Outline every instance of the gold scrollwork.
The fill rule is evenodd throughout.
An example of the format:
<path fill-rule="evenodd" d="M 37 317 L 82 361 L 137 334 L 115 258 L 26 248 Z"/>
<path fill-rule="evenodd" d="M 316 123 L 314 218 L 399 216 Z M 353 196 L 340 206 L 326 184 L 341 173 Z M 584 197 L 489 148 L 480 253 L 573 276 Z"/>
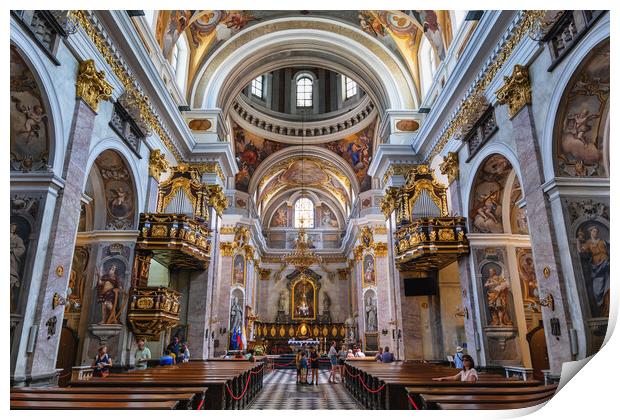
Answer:
<path fill-rule="evenodd" d="M 112 85 L 105 80 L 105 73 L 103 70 L 97 71 L 94 60 L 92 58 L 84 61 L 80 62 L 78 69 L 78 73 L 76 85 L 76 94 L 86 102 L 93 111 L 97 112 L 100 100 L 109 100 L 112 94 Z"/>
<path fill-rule="evenodd" d="M 167 171 L 170 166 L 166 158 L 164 153 L 159 149 L 155 149 L 151 151 L 149 159 L 149 175 L 154 178 L 159 182 L 162 173 Z"/>
<path fill-rule="evenodd" d="M 508 114 L 511 119 L 524 107 L 528 104 L 531 104 L 531 89 L 528 68 L 527 66 L 515 65 L 511 76 L 504 76 L 504 85 L 499 89 L 496 92 L 498 103 L 503 105 L 507 104 L 509 108 Z"/>

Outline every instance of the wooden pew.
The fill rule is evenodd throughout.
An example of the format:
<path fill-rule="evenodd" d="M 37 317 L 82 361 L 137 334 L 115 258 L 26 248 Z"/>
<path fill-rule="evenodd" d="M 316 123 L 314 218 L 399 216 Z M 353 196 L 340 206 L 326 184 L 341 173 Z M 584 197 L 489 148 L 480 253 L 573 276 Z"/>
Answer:
<path fill-rule="evenodd" d="M 95 394 L 100 395 L 127 393 L 126 389 L 111 388 L 103 387 L 48 387 L 44 388 L 22 387 L 15 387 L 10 389 L 11 393 L 11 397 L 15 394 L 19 393 L 32 394 L 30 393 L 43 394 L 64 394 L 68 393 L 75 394 Z M 131 392 L 137 394 L 184 394 L 188 393 L 193 395 L 190 405 L 191 409 L 198 409 L 206 396 L 207 388 L 195 387 L 132 387 Z"/>
<path fill-rule="evenodd" d="M 72 401 L 30 401 L 12 400 L 9 407 L 13 410 L 33 410 L 37 409 L 54 410 L 76 410 L 74 409 L 92 410 L 171 410 L 176 408 L 178 401 L 142 402 L 94 402 L 84 401 L 80 402 Z"/>
<path fill-rule="evenodd" d="M 11 403 L 18 401 L 45 402 L 50 401 L 66 403 L 85 402 L 95 403 L 100 402 L 118 402 L 122 403 L 129 402 L 177 402 L 176 409 L 191 409 L 191 401 L 195 394 L 191 393 L 145 394 L 125 393 L 109 394 L 99 394 L 71 393 L 69 388 L 66 393 L 37 393 L 33 392 L 23 393 L 11 392 Z"/>

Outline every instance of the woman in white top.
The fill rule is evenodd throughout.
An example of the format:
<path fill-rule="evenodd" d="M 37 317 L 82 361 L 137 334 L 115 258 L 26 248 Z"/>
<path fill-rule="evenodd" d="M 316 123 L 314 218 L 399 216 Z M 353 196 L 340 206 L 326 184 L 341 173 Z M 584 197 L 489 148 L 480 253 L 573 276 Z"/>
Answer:
<path fill-rule="evenodd" d="M 474 367 L 474 363 L 473 358 L 469 355 L 464 355 L 462 358 L 464 368 L 460 372 L 453 376 L 433 378 L 433 380 L 438 381 L 455 380 L 459 380 L 463 382 L 476 382 L 478 379 L 478 374 Z"/>

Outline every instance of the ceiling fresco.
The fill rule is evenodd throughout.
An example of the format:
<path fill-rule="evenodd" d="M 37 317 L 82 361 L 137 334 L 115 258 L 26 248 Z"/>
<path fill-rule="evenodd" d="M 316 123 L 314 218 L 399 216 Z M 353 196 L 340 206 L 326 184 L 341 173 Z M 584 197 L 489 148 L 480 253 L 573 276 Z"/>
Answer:
<path fill-rule="evenodd" d="M 441 61 L 444 57 L 446 48 L 451 38 L 451 30 L 449 12 L 438 10 L 393 10 L 389 11 L 357 10 L 340 11 L 334 10 L 322 11 L 318 10 L 306 11 L 285 10 L 281 11 L 255 10 L 246 11 L 234 10 L 166 10 L 159 12 L 156 28 L 156 36 L 165 57 L 169 59 L 176 43 L 182 34 L 186 33 L 190 49 L 190 63 L 188 77 L 192 80 L 202 64 L 226 41 L 242 30 L 265 21 L 288 17 L 324 17 L 359 28 L 379 40 L 398 57 L 408 68 L 414 80 L 418 81 L 417 51 L 422 36 L 427 37 Z"/>

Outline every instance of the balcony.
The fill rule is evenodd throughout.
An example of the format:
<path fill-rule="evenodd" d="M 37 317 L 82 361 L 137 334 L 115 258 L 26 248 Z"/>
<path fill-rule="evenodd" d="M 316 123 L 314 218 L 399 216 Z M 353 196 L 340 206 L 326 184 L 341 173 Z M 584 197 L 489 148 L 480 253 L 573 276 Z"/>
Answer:
<path fill-rule="evenodd" d="M 200 221 L 183 214 L 159 213 L 142 213 L 140 217 L 138 238 L 136 248 L 141 251 L 150 251 L 158 262 L 171 269 L 205 270 L 209 265 L 211 241 L 210 241 L 211 231 Z"/>
<path fill-rule="evenodd" d="M 400 271 L 427 271 L 438 270 L 455 261 L 461 256 L 469 252 L 468 242 L 465 236 L 465 217 L 437 217 L 435 218 L 421 218 L 406 226 L 402 227 L 395 232 L 395 261 Z"/>
<path fill-rule="evenodd" d="M 180 299 L 181 294 L 173 290 L 163 287 L 140 287 L 142 288 L 132 288 L 129 300 L 130 304 L 127 317 L 130 326 L 136 336 L 149 340 L 159 340 L 160 333 L 178 324 L 179 320 Z"/>

